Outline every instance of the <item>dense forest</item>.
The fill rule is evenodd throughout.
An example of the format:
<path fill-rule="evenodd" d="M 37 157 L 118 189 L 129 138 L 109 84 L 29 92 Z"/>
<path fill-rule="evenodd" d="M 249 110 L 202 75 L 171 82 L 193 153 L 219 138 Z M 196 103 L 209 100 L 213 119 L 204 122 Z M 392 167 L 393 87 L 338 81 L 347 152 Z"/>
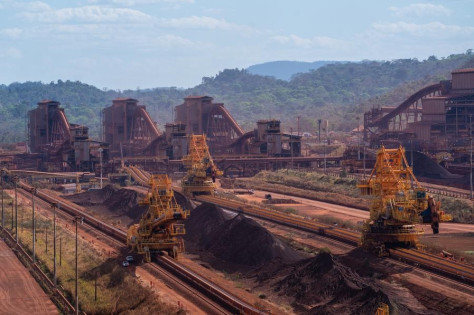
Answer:
<path fill-rule="evenodd" d="M 282 120 L 287 128 L 296 128 L 296 120 L 299 115 L 302 130 L 315 131 L 317 119 L 329 120 L 331 130 L 349 131 L 356 126 L 356 116 L 362 117 L 363 112 L 374 106 L 395 106 L 411 94 L 426 85 L 450 78 L 450 72 L 456 68 L 474 67 L 474 55 L 469 51 L 464 54 L 457 54 L 439 59 L 433 56 L 421 62 L 416 59 L 404 59 L 389 61 L 369 61 L 329 64 L 314 70 L 296 75 L 289 81 L 280 80 L 273 77 L 256 75 L 240 69 L 225 69 L 213 77 L 204 77 L 200 85 L 189 89 L 163 88 L 127 90 L 123 91 L 103 90 L 80 82 L 62 81 L 47 83 L 36 82 L 14 83 L 7 85 L 0 85 L 0 143 L 25 141 L 26 112 L 36 107 L 37 102 L 44 99 L 51 99 L 60 101 L 70 122 L 89 126 L 91 135 L 97 138 L 100 128 L 100 111 L 111 104 L 111 100 L 117 97 L 130 97 L 138 99 L 141 104 L 147 105 L 147 109 L 161 129 L 165 123 L 172 121 L 172 108 L 182 103 L 182 98 L 188 95 L 208 95 L 214 97 L 216 102 L 223 102 L 239 123 L 246 129 L 254 128 L 257 119 L 274 118 Z"/>

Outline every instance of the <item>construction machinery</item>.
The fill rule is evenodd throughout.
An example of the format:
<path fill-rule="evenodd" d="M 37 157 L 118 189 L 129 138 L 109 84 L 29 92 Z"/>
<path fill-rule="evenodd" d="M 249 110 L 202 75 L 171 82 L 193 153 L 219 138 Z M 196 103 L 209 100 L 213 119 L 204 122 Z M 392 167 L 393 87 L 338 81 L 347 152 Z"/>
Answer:
<path fill-rule="evenodd" d="M 358 185 L 362 195 L 368 195 L 373 197 L 370 209 L 370 219 L 365 223 L 361 240 L 362 246 L 368 250 L 377 251 L 380 255 L 384 255 L 388 247 L 419 247 L 418 238 L 423 233 L 422 229 L 416 227 L 416 224 L 431 224 L 434 235 L 439 232 L 439 222 L 444 221 L 451 221 L 452 217 L 440 210 L 440 202 L 428 195 L 426 191 L 417 180 L 406 160 L 405 151 L 401 146 L 396 149 L 388 149 L 383 146 L 377 152 L 375 165 L 368 180 L 361 181 Z"/>
<path fill-rule="evenodd" d="M 205 135 L 190 135 L 188 143 L 188 155 L 183 157 L 183 163 L 188 172 L 182 181 L 183 194 L 190 196 L 193 196 L 205 194 L 206 195 L 214 195 L 216 177 L 222 175 L 222 171 L 218 170 L 210 154 Z"/>
<path fill-rule="evenodd" d="M 131 226 L 128 231 L 127 236 L 127 244 L 130 248 L 138 253 L 143 255 L 146 262 L 151 261 L 151 252 L 167 251 L 170 257 L 177 258 L 179 252 L 184 252 L 184 244 L 182 239 L 177 237 L 185 234 L 185 229 L 184 224 L 178 222 L 186 219 L 189 215 L 189 211 L 183 210 L 181 206 L 177 204 L 172 187 L 171 179 L 166 175 L 151 175 L 149 183 L 150 188 L 146 197 L 138 203 L 139 205 L 148 207 L 142 216 L 139 223 Z"/>

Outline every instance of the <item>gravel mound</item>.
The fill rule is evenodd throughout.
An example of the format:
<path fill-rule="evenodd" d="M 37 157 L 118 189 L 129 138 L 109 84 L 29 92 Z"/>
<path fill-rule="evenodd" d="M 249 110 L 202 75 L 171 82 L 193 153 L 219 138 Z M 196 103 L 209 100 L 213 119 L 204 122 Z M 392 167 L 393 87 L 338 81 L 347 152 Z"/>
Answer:
<path fill-rule="evenodd" d="M 91 190 L 81 193 L 69 196 L 65 196 L 63 197 L 81 206 L 101 206 L 105 207 L 112 212 L 121 215 L 125 215 L 135 220 L 139 219 L 146 207 L 142 207 L 138 205 L 139 195 L 136 191 L 128 189 L 118 189 L 112 185 L 108 185 L 103 188 L 96 190 Z"/>
<path fill-rule="evenodd" d="M 260 275 L 260 283 L 270 283 L 276 293 L 284 295 L 293 299 L 292 303 L 299 312 L 307 314 L 374 314 L 381 303 L 389 304 L 390 309 L 402 314 L 423 314 L 427 311 L 408 291 L 401 288 L 395 288 L 384 283 L 360 276 L 348 267 L 343 265 L 329 253 L 322 252 L 315 257 L 298 262 L 287 268 L 281 269 L 275 272 Z"/>
<path fill-rule="evenodd" d="M 87 206 L 100 205 L 113 194 L 118 190 L 112 185 L 108 185 L 101 189 L 89 190 L 85 192 L 63 197 L 75 203 L 83 206 Z"/>
<path fill-rule="evenodd" d="M 460 175 L 451 173 L 443 167 L 427 156 L 425 154 L 417 152 L 413 152 L 414 168 L 414 172 L 415 176 L 428 178 L 435 179 L 442 179 L 459 180 L 463 177 Z M 411 164 L 411 152 L 406 152 L 407 162 Z"/>
<path fill-rule="evenodd" d="M 255 221 L 241 214 L 229 219 L 222 210 L 213 205 L 204 204 L 191 211 L 191 216 L 185 221 L 187 232 L 184 240 L 194 243 L 194 246 L 188 247 L 198 251 L 206 251 L 222 262 L 228 263 L 232 266 L 237 266 L 248 270 L 262 267 L 268 264 L 277 265 L 284 265 L 293 263 L 304 258 L 304 256 L 293 249 L 288 245 L 273 235 Z"/>
<path fill-rule="evenodd" d="M 185 240 L 191 242 L 198 249 L 202 249 L 213 242 L 216 236 L 215 233 L 216 227 L 218 227 L 225 223 L 228 218 L 226 218 L 222 210 L 211 204 L 204 203 L 191 211 L 190 217 L 185 221 L 186 235 L 184 236 Z"/>

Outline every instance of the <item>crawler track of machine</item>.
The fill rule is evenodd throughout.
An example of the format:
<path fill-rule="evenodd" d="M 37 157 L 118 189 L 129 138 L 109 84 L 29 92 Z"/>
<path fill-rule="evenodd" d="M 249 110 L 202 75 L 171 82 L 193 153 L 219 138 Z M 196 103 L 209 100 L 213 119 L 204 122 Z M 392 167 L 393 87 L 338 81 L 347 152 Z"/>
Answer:
<path fill-rule="evenodd" d="M 157 255 L 153 255 L 154 264 L 160 268 L 165 268 L 174 275 L 182 280 L 189 286 L 194 288 L 202 294 L 219 304 L 231 313 L 246 314 L 266 314 L 266 312 L 260 310 L 250 305 L 229 293 L 215 284 L 196 273 L 188 269 L 178 262 L 165 256 Z M 64 199 L 55 197 L 40 190 L 36 190 L 36 196 L 41 199 L 49 203 L 61 203 L 61 210 L 73 216 L 79 216 L 84 218 L 84 223 L 104 233 L 118 241 L 124 245 L 126 244 L 127 234 L 126 232 L 110 225 L 88 214 L 85 209 L 75 204 Z M 31 193 L 36 189 L 19 180 L 18 187 Z"/>
<path fill-rule="evenodd" d="M 449 221 L 453 218 L 440 210 L 440 203 L 435 201 L 433 197 L 428 195 L 426 191 L 420 184 L 414 175 L 405 157 L 405 151 L 401 146 L 396 149 L 388 149 L 383 146 L 378 150 L 375 165 L 368 179 L 361 181 L 358 185 L 363 195 L 371 196 L 370 217 L 364 226 L 362 237 L 362 245 L 365 249 L 383 254 L 387 253 L 385 248 L 402 247 L 418 247 L 418 235 L 424 234 L 422 230 L 416 228 L 416 224 L 431 224 L 434 234 L 439 233 L 439 222 L 444 221 Z"/>
<path fill-rule="evenodd" d="M 176 201 L 174 197 L 174 193 L 171 187 L 171 181 L 167 175 L 151 175 L 149 183 L 149 190 L 144 199 L 139 202 L 139 205 L 148 207 L 141 218 L 139 223 L 130 226 L 127 235 L 127 245 L 133 250 L 140 254 L 144 254 L 147 262 L 151 261 L 151 252 L 167 251 L 170 257 L 177 258 L 178 254 L 184 251 L 184 241 L 178 236 L 185 235 L 185 231 L 184 224 L 180 222 L 186 219 L 190 211 L 185 211 Z"/>

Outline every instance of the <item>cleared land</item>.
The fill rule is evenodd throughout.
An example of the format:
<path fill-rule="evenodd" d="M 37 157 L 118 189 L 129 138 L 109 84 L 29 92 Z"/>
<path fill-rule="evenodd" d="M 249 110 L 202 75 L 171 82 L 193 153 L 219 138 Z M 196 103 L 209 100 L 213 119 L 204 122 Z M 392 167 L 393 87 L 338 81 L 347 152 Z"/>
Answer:
<path fill-rule="evenodd" d="M 191 217 L 186 222 L 186 247 L 189 254 L 181 256 L 181 262 L 253 304 L 273 309 L 273 313 L 292 313 L 321 312 L 328 313 L 345 312 L 353 309 L 368 314 L 381 302 L 387 302 L 394 308 L 409 312 L 429 313 L 442 308 L 444 313 L 468 314 L 473 307 L 468 298 L 473 292 L 463 293 L 452 288 L 450 283 L 441 285 L 438 280 L 431 281 L 425 273 L 414 268 L 368 255 L 357 249 L 350 248 L 304 233 L 293 231 L 288 228 L 266 223 L 262 224 L 243 216 L 235 216 L 216 208 L 203 205 L 200 209 L 193 210 Z M 130 195 L 121 193 L 109 200 L 97 201 L 96 206 L 104 207 L 102 211 L 98 207 L 94 210 L 111 220 L 124 215 L 128 216 L 128 220 L 122 220 L 122 225 L 136 215 L 134 202 L 129 203 Z M 410 279 L 425 279 L 423 294 L 435 295 L 441 292 L 446 296 L 443 300 L 425 300 L 416 288 L 418 284 Z M 330 257 L 316 255 L 325 246 L 335 253 Z M 75 195 L 83 202 L 90 202 L 94 196 L 86 193 L 81 196 Z M 322 292 L 316 304 L 311 292 Z M 361 211 L 359 220 L 364 220 L 369 212 Z M 285 207 L 306 206 L 302 204 L 282 205 Z M 263 200 L 264 192 L 256 193 Z M 323 274 L 317 273 L 321 268 L 326 270 Z M 347 213 L 342 211 L 341 216 L 347 218 Z M 122 208 L 113 205 L 128 205 Z M 331 283 L 328 288 L 323 283 Z M 347 286 L 348 281 L 354 285 Z"/>
<path fill-rule="evenodd" d="M 5 244 L 3 240 L 0 240 L 0 313 L 3 314 L 59 314 L 58 310 L 49 298 L 28 271 L 21 263 L 11 249 Z"/>

